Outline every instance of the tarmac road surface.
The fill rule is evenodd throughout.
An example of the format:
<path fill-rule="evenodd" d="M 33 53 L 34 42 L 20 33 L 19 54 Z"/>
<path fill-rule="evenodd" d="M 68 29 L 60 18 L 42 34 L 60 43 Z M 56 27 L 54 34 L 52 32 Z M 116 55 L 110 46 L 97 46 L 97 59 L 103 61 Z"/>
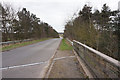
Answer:
<path fill-rule="evenodd" d="M 51 39 L 37 43 L 30 45 L 18 48 L 8 51 L 3 52 L 2 55 L 2 77 L 5 78 L 41 78 L 41 73 L 46 65 L 47 65 L 48 61 L 53 55 L 57 49 L 60 43 L 61 39 L 59 38 L 53 38 L 55 39 Z"/>

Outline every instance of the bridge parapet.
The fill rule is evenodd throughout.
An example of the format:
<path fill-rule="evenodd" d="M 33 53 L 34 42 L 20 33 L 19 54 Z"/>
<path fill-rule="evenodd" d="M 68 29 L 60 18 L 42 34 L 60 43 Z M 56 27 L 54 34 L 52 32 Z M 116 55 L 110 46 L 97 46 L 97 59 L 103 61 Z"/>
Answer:
<path fill-rule="evenodd" d="M 117 60 L 102 53 L 88 46 L 86 46 L 86 45 L 79 42 L 75 40 L 73 40 L 73 45 L 74 49 L 77 53 L 87 66 L 93 76 L 93 77 L 100 78 L 120 78 L 120 61 Z"/>

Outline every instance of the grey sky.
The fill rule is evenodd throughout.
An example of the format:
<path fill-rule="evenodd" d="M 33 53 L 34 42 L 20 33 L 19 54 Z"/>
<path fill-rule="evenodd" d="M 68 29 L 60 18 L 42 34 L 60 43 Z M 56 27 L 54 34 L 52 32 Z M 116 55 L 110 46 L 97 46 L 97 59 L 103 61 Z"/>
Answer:
<path fill-rule="evenodd" d="M 82 8 L 86 3 L 93 7 L 93 11 L 94 9 L 98 9 L 101 10 L 102 5 L 105 3 L 107 3 L 108 6 L 113 10 L 119 9 L 118 8 L 118 1 L 120 1 L 120 0 L 4 0 L 4 2 L 4 3 L 7 2 L 9 3 L 10 2 L 16 9 L 20 7 L 21 8 L 25 7 L 28 10 L 32 13 L 36 14 L 37 16 L 38 17 L 43 21 L 48 23 L 49 24 L 56 30 L 59 32 L 63 32 L 64 28 L 64 25 L 67 20 L 71 18 L 74 13 L 81 9 L 82 9 Z M 1 1 L 3 1 L 3 0 L 0 0 Z"/>

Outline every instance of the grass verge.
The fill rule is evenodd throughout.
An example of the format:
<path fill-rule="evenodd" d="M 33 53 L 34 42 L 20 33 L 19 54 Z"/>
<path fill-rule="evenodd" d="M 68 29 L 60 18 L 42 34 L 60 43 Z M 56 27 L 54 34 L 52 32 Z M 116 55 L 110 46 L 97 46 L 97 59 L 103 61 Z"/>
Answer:
<path fill-rule="evenodd" d="M 42 39 L 36 40 L 24 42 L 13 44 L 8 45 L 4 46 L 2 46 L 2 51 L 6 51 L 9 50 L 20 47 L 28 45 L 42 41 L 47 40 L 52 38 L 44 38 Z"/>
<path fill-rule="evenodd" d="M 72 46 L 68 43 L 66 39 L 62 39 L 59 49 L 59 50 L 63 50 L 61 51 L 66 50 L 72 50 Z"/>

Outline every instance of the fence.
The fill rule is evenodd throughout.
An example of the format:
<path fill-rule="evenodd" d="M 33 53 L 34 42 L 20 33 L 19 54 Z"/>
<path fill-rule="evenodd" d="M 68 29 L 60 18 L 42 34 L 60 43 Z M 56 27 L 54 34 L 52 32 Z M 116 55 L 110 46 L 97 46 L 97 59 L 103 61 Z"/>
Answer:
<path fill-rule="evenodd" d="M 2 46 L 6 45 L 19 43 L 28 41 L 32 41 L 32 39 L 26 39 L 22 40 L 12 41 L 3 42 L 0 42 L 0 45 L 4 45 Z"/>
<path fill-rule="evenodd" d="M 120 62 L 117 60 L 113 59 L 113 58 L 106 55 L 98 51 L 97 51 L 94 49 L 85 45 L 86 44 L 83 44 L 75 40 L 73 40 L 73 44 L 68 38 L 68 41 L 72 43 L 74 48 L 74 49 L 77 53 L 87 66 L 93 76 L 93 77 L 100 78 L 120 78 Z"/>

